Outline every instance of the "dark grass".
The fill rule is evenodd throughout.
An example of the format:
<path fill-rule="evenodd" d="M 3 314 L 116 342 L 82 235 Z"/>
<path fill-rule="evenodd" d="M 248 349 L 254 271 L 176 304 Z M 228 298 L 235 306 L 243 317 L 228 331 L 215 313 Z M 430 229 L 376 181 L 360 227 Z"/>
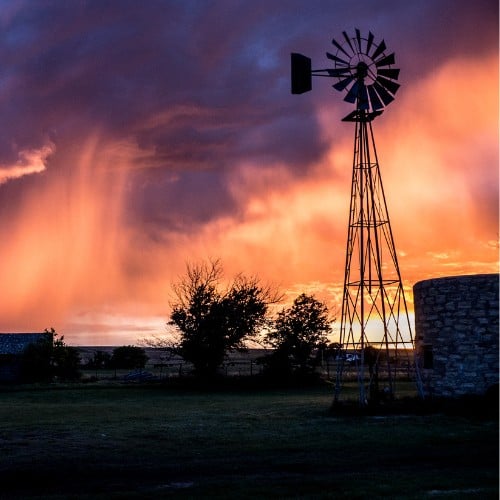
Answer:
<path fill-rule="evenodd" d="M 59 388 L 0 389 L 0 498 L 380 498 L 498 498 L 498 421 L 494 418 L 453 412 L 361 415 L 331 413 L 332 389 L 324 386 L 262 391 L 252 390 L 238 391 L 227 387 L 222 390 L 168 389 L 163 386 L 117 386 L 82 386 Z"/>

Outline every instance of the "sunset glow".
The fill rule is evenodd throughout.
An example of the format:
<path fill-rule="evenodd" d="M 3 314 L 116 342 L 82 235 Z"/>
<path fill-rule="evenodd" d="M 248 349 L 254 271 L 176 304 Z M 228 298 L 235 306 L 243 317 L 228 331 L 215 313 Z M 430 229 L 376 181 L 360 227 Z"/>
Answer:
<path fill-rule="evenodd" d="M 312 92 L 297 97 L 290 94 L 289 55 L 293 50 L 309 54 L 318 68 L 325 65 L 331 37 L 356 27 L 371 31 L 395 51 L 402 85 L 396 99 L 373 124 L 377 151 L 409 306 L 414 282 L 433 277 L 498 272 L 498 3 L 493 1 L 429 0 L 418 2 L 418 14 L 412 3 L 376 2 L 362 1 L 356 8 L 327 1 L 221 2 L 165 2 L 159 10 L 154 2 L 68 2 L 40 6 L 37 2 L 13 1 L 0 13 L 3 35 L 0 45 L 0 106 L 3 132 L 0 141 L 0 283 L 0 332 L 40 331 L 52 326 L 74 345 L 121 345 L 165 331 L 172 284 L 183 273 L 187 262 L 219 257 L 229 278 L 240 271 L 278 285 L 290 302 L 300 292 L 314 293 L 334 311 L 340 308 L 352 165 L 354 124 L 340 121 L 351 109 L 327 79 L 314 80 Z"/>

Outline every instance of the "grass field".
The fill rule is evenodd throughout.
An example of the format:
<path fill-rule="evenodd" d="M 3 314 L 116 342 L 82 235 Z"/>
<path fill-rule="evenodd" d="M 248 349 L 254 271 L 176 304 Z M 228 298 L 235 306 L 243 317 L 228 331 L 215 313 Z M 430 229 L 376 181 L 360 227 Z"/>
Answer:
<path fill-rule="evenodd" d="M 328 387 L 260 392 L 218 392 L 174 391 L 159 387 L 117 385 L 11 389 L 0 388 L 0 498 L 326 498 L 498 498 L 498 421 L 445 415 L 364 417 L 334 416 L 329 411 L 332 395 Z"/>

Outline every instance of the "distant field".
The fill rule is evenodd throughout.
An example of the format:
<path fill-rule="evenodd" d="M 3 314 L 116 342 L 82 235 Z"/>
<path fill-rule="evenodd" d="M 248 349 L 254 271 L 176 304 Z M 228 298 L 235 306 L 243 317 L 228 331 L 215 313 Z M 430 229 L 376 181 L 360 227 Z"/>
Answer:
<path fill-rule="evenodd" d="M 298 390 L 257 392 L 177 392 L 160 387 L 117 385 L 11 389 L 0 387 L 0 498 L 97 499 L 122 498 L 324 498 L 498 498 L 498 421 L 440 415 L 429 416 L 343 417 L 330 415 L 331 389 L 324 387 Z"/>
<path fill-rule="evenodd" d="M 189 374 L 193 366 L 179 357 L 168 353 L 163 349 L 144 347 L 148 360 L 144 369 L 159 379 L 163 380 Z M 221 374 L 231 376 L 249 376 L 261 374 L 264 366 L 258 360 L 270 354 L 270 350 L 262 349 L 250 349 L 245 352 L 232 352 L 228 356 L 220 370 Z M 92 378 L 107 379 L 126 375 L 131 370 L 118 370 L 115 374 L 115 370 L 93 369 L 83 369 L 84 378 Z M 114 347 L 108 346 L 80 346 L 79 349 L 83 366 L 91 359 L 98 350 L 111 355 Z M 334 380 L 338 363 L 332 359 L 324 359 L 316 368 L 316 372 L 326 379 Z M 413 356 L 412 352 L 399 349 L 398 376 L 401 380 L 407 379 L 411 376 L 407 363 Z M 344 368 L 344 380 L 357 380 L 357 375 L 355 363 L 347 363 Z"/>
<path fill-rule="evenodd" d="M 145 347 L 144 349 L 148 358 L 145 369 L 147 371 L 160 379 L 169 378 L 189 374 L 192 369 L 191 364 L 184 361 L 181 357 L 169 354 L 164 349 Z M 263 366 L 257 363 L 258 358 L 262 357 L 268 352 L 264 349 L 250 349 L 244 353 L 235 352 L 230 354 L 220 373 L 231 375 L 239 375 L 246 376 L 260 374 Z M 94 346 L 78 346 L 80 352 L 82 364 L 83 365 L 94 356 L 95 352 L 101 351 L 111 355 L 114 347 L 106 346 L 102 347 Z M 114 374 L 112 370 L 85 370 L 83 372 L 84 377 L 94 376 L 98 378 L 111 378 Z M 124 375 L 131 370 L 120 370 L 118 375 Z"/>

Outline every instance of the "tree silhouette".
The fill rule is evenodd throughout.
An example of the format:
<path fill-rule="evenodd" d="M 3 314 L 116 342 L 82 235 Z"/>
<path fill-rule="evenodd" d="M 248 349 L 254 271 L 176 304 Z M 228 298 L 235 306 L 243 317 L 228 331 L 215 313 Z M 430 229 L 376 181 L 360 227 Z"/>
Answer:
<path fill-rule="evenodd" d="M 101 350 L 96 350 L 93 354 L 92 358 L 87 361 L 86 365 L 85 365 L 87 369 L 105 369 L 110 367 L 111 354 Z"/>
<path fill-rule="evenodd" d="M 64 341 L 64 335 L 57 339 L 57 335 L 52 328 L 52 332 L 54 335 L 54 339 L 52 353 L 52 362 L 55 376 L 60 380 L 66 380 L 73 381 L 78 379 L 81 377 L 80 366 L 81 359 L 80 354 L 77 348 L 66 345 Z"/>
<path fill-rule="evenodd" d="M 373 346 L 369 345 L 364 348 L 363 356 L 364 364 L 368 366 L 370 382 L 369 391 L 370 389 L 370 401 L 373 403 L 377 402 L 380 398 L 381 394 L 379 388 L 379 366 L 381 354 L 381 351 Z"/>
<path fill-rule="evenodd" d="M 173 286 L 176 298 L 172 308 L 169 325 L 177 327 L 181 339 L 167 347 L 171 351 L 181 356 L 185 360 L 192 363 L 196 374 L 201 376 L 214 377 L 229 351 L 246 351 L 245 341 L 253 337 L 266 323 L 269 304 L 279 301 L 279 295 L 268 286 L 263 286 L 257 279 L 238 275 L 226 289 L 222 289 L 223 270 L 219 260 L 195 265 L 188 265 L 185 276 Z"/>
<path fill-rule="evenodd" d="M 281 310 L 274 321 L 272 329 L 268 333 L 266 337 L 267 342 L 275 349 L 267 365 L 286 372 L 298 371 L 302 373 L 310 372 L 315 362 L 313 355 L 314 350 L 325 345 L 327 341 L 327 334 L 331 329 L 327 306 L 313 296 L 302 293 L 294 301 L 290 308 Z"/>
<path fill-rule="evenodd" d="M 147 362 L 148 358 L 144 349 L 143 348 L 130 345 L 114 348 L 109 363 L 110 366 L 116 369 L 140 369 L 144 368 Z"/>
<path fill-rule="evenodd" d="M 80 366 L 80 355 L 77 348 L 65 345 L 64 336 L 59 337 L 53 328 L 44 330 L 45 335 L 37 342 L 28 345 L 25 349 L 22 356 L 22 367 L 23 379 L 28 382 L 51 381 L 55 378 L 59 380 L 77 380 L 81 375 L 79 370 Z"/>

